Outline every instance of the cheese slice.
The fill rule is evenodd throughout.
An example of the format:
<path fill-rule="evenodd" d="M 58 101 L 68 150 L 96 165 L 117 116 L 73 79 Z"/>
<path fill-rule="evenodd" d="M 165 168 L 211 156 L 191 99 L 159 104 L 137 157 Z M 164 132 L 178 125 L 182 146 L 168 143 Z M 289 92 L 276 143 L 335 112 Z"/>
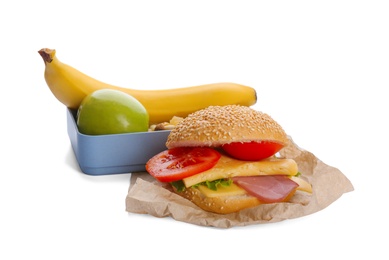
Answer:
<path fill-rule="evenodd" d="M 212 181 L 217 179 L 226 178 L 230 178 L 236 176 L 248 176 L 271 175 L 290 175 L 292 176 L 298 174 L 298 168 L 297 164 L 294 160 L 290 159 L 271 158 L 269 159 L 258 161 L 247 161 L 237 160 L 227 156 L 222 155 L 216 165 L 212 168 L 208 170 L 192 176 L 182 179 L 186 187 L 189 187 L 204 181 Z"/>
<path fill-rule="evenodd" d="M 312 193 L 312 188 L 311 184 L 304 180 L 304 179 L 294 176 L 290 176 L 290 179 L 297 183 L 299 185 L 297 189 L 305 192 Z"/>
<path fill-rule="evenodd" d="M 199 185 L 197 188 L 201 191 L 204 196 L 212 198 L 228 196 L 234 196 L 247 194 L 247 191 L 237 185 L 231 182 L 230 186 L 218 186 L 217 190 L 213 190 L 204 185 Z M 301 178 L 294 176 L 290 176 L 289 178 L 294 181 L 298 184 L 297 190 L 303 191 L 308 193 L 312 193 L 312 186 L 306 181 Z"/>
<path fill-rule="evenodd" d="M 243 189 L 241 188 L 237 185 L 233 183 L 232 183 L 228 186 L 218 186 L 217 190 L 213 190 L 204 185 L 199 185 L 197 188 L 207 197 L 216 197 L 231 196 L 242 195 L 248 193 Z"/>

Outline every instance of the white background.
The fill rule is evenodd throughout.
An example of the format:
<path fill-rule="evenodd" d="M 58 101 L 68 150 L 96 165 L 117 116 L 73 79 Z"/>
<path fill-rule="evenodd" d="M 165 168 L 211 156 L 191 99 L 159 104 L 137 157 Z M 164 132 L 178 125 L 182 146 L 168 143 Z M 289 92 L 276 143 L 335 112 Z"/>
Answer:
<path fill-rule="evenodd" d="M 139 252 L 145 257 L 178 259 L 189 257 L 223 258 L 230 257 L 267 259 L 389 259 L 386 237 L 389 230 L 387 207 L 388 199 L 388 97 L 383 91 L 389 86 L 389 7 L 387 1 L 159 1 L 40 1 L 3 1 L 0 5 L 0 34 L 1 140 L 0 219 L 1 259 L 131 259 Z M 341 170 L 353 183 L 355 190 L 344 195 L 324 210 L 302 218 L 269 224 L 226 229 L 200 227 L 165 218 L 161 219 L 146 215 L 129 214 L 125 210 L 125 199 L 129 185 L 130 174 L 94 177 L 80 172 L 67 136 L 65 107 L 52 95 L 43 78 L 44 64 L 37 51 L 44 47 L 56 49 L 58 59 L 100 80 L 124 87 L 144 89 L 173 88 L 225 81 L 253 86 L 258 91 L 258 102 L 253 108 L 268 113 L 281 124 L 298 145 L 312 152 L 324 162 Z"/>

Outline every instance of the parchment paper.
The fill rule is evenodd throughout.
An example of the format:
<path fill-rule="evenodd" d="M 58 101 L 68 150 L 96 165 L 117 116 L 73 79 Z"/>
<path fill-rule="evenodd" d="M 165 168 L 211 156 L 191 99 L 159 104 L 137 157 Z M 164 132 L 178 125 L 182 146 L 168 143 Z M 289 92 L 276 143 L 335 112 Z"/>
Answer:
<path fill-rule="evenodd" d="M 148 214 L 158 217 L 171 217 L 176 220 L 202 226 L 209 226 L 221 228 L 229 228 L 235 226 L 243 226 L 255 224 L 270 223 L 305 216 L 321 210 L 328 206 L 342 196 L 343 194 L 354 190 L 353 185 L 341 171 L 334 167 L 327 165 L 317 158 L 310 152 L 300 148 L 290 139 L 290 144 L 279 152 L 282 157 L 294 159 L 297 163 L 301 173 L 300 177 L 305 179 L 312 185 L 313 194 L 297 191 L 290 203 L 284 203 L 264 204 L 256 207 L 243 210 L 239 212 L 224 215 L 207 212 L 199 208 L 191 202 L 172 192 L 169 184 L 160 183 L 146 172 L 131 174 L 131 181 L 128 194 L 126 198 L 126 211 L 133 213 Z"/>

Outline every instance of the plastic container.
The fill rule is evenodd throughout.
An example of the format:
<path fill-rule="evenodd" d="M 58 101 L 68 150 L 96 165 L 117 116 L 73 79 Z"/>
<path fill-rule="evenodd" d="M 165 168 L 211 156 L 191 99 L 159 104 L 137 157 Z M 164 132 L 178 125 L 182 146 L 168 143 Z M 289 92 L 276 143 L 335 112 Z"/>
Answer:
<path fill-rule="evenodd" d="M 145 164 L 151 157 L 162 151 L 167 149 L 165 145 L 168 136 L 170 132 L 169 130 L 123 134 L 103 135 L 86 135 L 79 132 L 76 123 L 76 111 L 67 109 L 67 130 L 71 143 L 74 152 L 82 172 L 89 175 L 102 175 L 126 173 L 145 171 Z"/>

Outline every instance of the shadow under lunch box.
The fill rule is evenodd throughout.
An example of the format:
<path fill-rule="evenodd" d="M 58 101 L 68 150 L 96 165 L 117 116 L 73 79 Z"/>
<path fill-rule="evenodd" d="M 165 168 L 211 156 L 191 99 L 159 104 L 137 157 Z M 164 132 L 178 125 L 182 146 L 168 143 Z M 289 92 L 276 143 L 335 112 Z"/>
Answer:
<path fill-rule="evenodd" d="M 165 145 L 170 130 L 131 133 L 125 134 L 97 135 L 86 135 L 79 132 L 76 122 L 76 110 L 67 109 L 67 130 L 71 143 L 74 152 L 79 165 L 82 172 L 91 175 L 102 175 L 126 173 L 145 171 L 145 164 L 150 158 L 162 151 L 167 149 Z"/>

